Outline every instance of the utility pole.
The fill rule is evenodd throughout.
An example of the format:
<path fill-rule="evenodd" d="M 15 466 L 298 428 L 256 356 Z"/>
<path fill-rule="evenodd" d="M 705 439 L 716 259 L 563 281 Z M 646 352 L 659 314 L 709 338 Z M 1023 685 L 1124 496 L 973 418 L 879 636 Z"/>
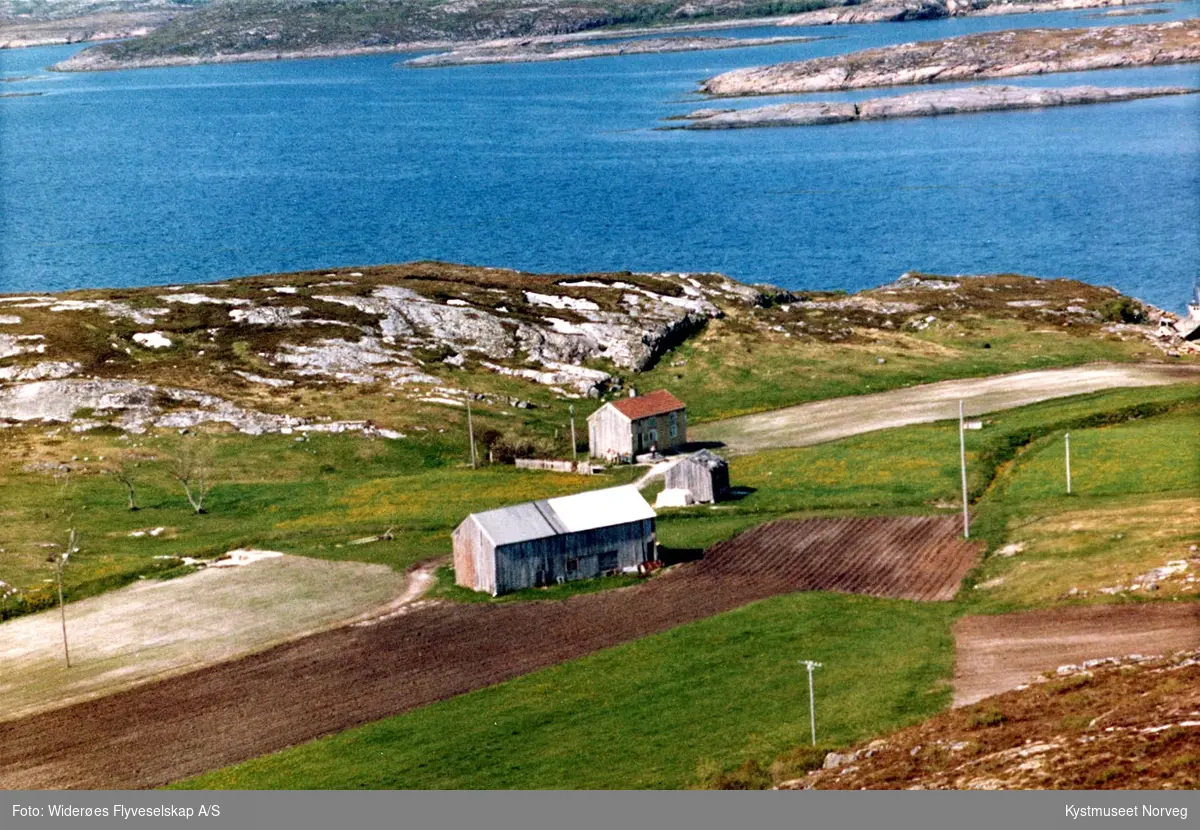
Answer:
<path fill-rule="evenodd" d="M 577 462 L 577 450 L 576 435 L 574 413 L 574 406 L 572 403 L 569 407 L 571 432 L 572 458 L 573 462 Z"/>
<path fill-rule="evenodd" d="M 822 663 L 809 660 L 800 660 L 799 663 L 806 666 L 808 673 L 809 694 L 810 708 L 810 724 L 812 745 L 816 747 L 815 730 L 815 705 L 813 679 L 813 672 L 815 668 L 822 668 Z"/>
<path fill-rule="evenodd" d="M 62 577 L 63 573 L 63 567 L 70 554 L 75 549 L 76 535 L 75 529 L 70 529 L 68 547 L 63 554 L 55 557 L 57 577 L 57 583 L 64 651 L 67 668 L 70 668 L 70 660 L 66 624 Z"/>
<path fill-rule="evenodd" d="M 964 403 L 960 398 L 959 407 L 960 460 L 962 491 L 963 518 L 964 538 L 969 539 L 968 485 L 965 455 Z"/>
<path fill-rule="evenodd" d="M 471 456 L 471 463 L 472 469 L 476 469 L 477 465 L 476 448 L 473 430 L 473 425 L 471 403 L 471 396 L 468 392 L 467 405 L 468 424 Z"/>
<path fill-rule="evenodd" d="M 1070 433 L 1065 433 L 1065 455 L 1066 477 L 1066 491 L 1068 495 L 1072 493 L 1071 482 L 1070 449 Z"/>

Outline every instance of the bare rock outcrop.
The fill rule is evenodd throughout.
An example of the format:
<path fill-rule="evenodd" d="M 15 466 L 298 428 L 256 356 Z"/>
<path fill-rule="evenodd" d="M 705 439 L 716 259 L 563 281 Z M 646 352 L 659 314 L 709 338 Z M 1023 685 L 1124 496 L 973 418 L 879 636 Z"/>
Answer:
<path fill-rule="evenodd" d="M 1200 89 L 1182 87 L 1110 88 L 1089 86 L 1050 88 L 1003 86 L 977 86 L 944 90 L 927 90 L 896 96 L 872 99 L 856 103 L 842 102 L 808 102 L 781 104 L 742 110 L 700 110 L 683 117 L 689 122 L 684 129 L 728 129 L 781 126 L 810 126 L 837 123 L 1065 106 L 1125 101 L 1152 97 L 1198 93 Z"/>
<path fill-rule="evenodd" d="M 805 42 L 816 38 L 800 36 L 789 36 L 754 38 L 741 38 L 694 36 L 669 37 L 623 40 L 611 43 L 582 43 L 566 44 L 554 42 L 525 42 L 512 45 L 480 44 L 406 60 L 403 65 L 414 68 L 424 68 L 467 65 L 556 61 L 617 56 L 742 48 Z"/>
<path fill-rule="evenodd" d="M 1033 29 L 991 32 L 934 41 L 918 42 L 796 62 L 734 70 L 702 82 L 701 91 L 718 97 L 798 93 L 958 81 L 1169 64 L 1200 61 L 1200 19 L 1162 23 L 1081 29 Z"/>

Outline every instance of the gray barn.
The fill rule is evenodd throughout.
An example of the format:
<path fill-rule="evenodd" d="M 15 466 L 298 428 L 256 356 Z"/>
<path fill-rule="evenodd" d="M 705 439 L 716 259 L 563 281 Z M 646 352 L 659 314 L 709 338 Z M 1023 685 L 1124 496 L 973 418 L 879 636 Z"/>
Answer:
<path fill-rule="evenodd" d="M 629 485 L 521 504 L 469 515 L 453 533 L 454 565 L 457 585 L 497 595 L 524 588 L 603 575 L 615 571 L 632 571 L 644 562 L 656 559 L 655 513 L 636 488 Z"/>
<path fill-rule="evenodd" d="M 728 464 L 726 460 L 708 450 L 701 450 L 680 461 L 666 471 L 665 478 L 665 486 L 669 489 L 690 490 L 695 501 L 700 503 L 720 501 L 728 496 L 730 487 Z"/>
<path fill-rule="evenodd" d="M 659 390 L 646 395 L 620 399 L 607 403 L 588 417 L 589 435 L 589 452 L 592 457 L 628 461 L 653 449 L 662 452 L 676 449 L 686 443 L 686 412 L 684 403 L 665 390 Z"/>

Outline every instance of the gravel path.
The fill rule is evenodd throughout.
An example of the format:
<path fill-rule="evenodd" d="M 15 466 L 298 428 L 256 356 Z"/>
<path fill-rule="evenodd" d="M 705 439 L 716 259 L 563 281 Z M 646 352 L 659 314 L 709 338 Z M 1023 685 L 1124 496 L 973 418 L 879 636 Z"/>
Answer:
<path fill-rule="evenodd" d="M 1200 382 L 1200 366 L 1148 364 L 1092 364 L 1080 367 L 1034 371 L 973 379 L 953 380 L 878 393 L 827 400 L 689 427 L 689 438 L 694 441 L 722 441 L 728 454 L 741 454 L 777 447 L 806 446 L 882 429 L 957 418 L 959 399 L 964 400 L 966 415 L 975 416 L 1047 400 L 1115 388 L 1155 386 L 1186 381 Z"/>

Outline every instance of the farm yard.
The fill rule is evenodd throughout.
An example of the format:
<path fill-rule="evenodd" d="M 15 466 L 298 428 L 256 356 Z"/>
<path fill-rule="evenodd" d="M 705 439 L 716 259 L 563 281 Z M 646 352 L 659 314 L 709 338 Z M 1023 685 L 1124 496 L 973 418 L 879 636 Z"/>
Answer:
<path fill-rule="evenodd" d="M 974 562 L 975 548 L 957 541 L 957 514 L 938 518 L 791 520 L 751 531 L 713 548 L 705 559 L 664 573 L 643 584 L 550 602 L 414 604 L 407 613 L 369 625 L 339 629 L 179 677 L 0 726 L 4 786 L 147 786 L 160 784 L 404 712 L 374 725 L 199 779 L 198 786 L 691 786 L 752 757 L 766 764 L 805 738 L 792 651 L 809 646 L 831 665 L 821 681 L 832 699 L 827 739 L 837 746 L 919 719 L 950 701 L 954 619 L 971 610 L 988 610 L 987 591 L 977 589 L 952 602 L 924 603 L 787 592 L 850 589 L 941 597 Z M 956 428 L 932 423 L 861 436 L 834 443 L 740 457 L 732 467 L 735 485 L 752 484 L 743 499 L 720 506 L 683 509 L 660 517 L 660 537 L 666 545 L 706 547 L 769 519 L 815 511 L 923 512 L 954 508 Z M 1196 390 L 1188 385 L 1101 393 L 1040 404 L 993 416 L 971 448 L 972 491 L 979 495 L 977 524 L 994 539 L 1007 539 L 1005 482 L 1017 481 L 1062 424 L 1080 432 L 1080 444 L 1104 455 L 1107 440 L 1124 441 L 1121 431 L 1195 419 Z M 919 566 L 897 581 L 857 579 L 827 556 L 838 537 L 866 538 L 879 530 L 900 551 L 933 530 L 942 535 L 952 574 L 926 584 Z M 748 701 L 724 727 L 705 737 L 693 733 L 712 701 L 682 688 L 679 714 L 664 719 L 660 699 L 644 693 L 707 666 L 750 660 L 772 660 L 768 694 L 743 675 L 714 677 L 726 699 Z M 573 714 L 560 751 L 579 760 L 573 766 L 608 770 L 592 782 L 563 783 L 563 767 L 537 760 L 561 722 L 545 674 L 564 674 L 589 704 Z M 1186 498 L 1188 446 L 1168 440 L 1153 452 L 1184 476 L 1130 480 L 1142 499 Z M 903 646 L 888 657 L 898 697 L 880 701 L 876 680 L 880 631 L 859 625 L 863 614 L 892 630 Z M 469 732 L 448 727 L 477 719 L 513 727 L 487 737 L 495 765 L 479 767 Z M 407 477 L 371 483 L 384 500 L 363 502 L 372 522 L 383 520 Z M 415 737 L 444 753 L 433 770 L 427 751 L 400 751 L 395 766 L 376 770 L 380 742 L 391 756 Z M 805 529 L 784 558 L 762 543 L 767 534 Z M 328 549 L 330 557 L 380 556 L 388 543 Z M 1064 510 L 1123 498 L 1109 486 L 1104 496 L 1063 497 Z M 678 645 L 685 668 L 655 654 L 662 637 Z M 599 762 L 600 734 L 611 735 L 622 759 Z M 627 690 L 600 708 L 594 690 L 607 681 Z M 985 567 L 1024 565 L 1022 556 L 992 558 Z M 659 751 L 654 762 L 632 748 L 646 740 Z M 527 473 L 524 482 L 558 482 L 557 474 Z M 633 694 L 647 717 L 628 724 Z M 709 628 L 742 632 L 714 643 Z M 489 473 L 434 471 L 437 475 L 467 478 Z M 627 669 L 624 648 L 642 656 Z M 929 468 L 930 454 L 951 456 Z M 889 562 L 885 546 L 873 564 Z M 1055 500 L 1039 496 L 1051 513 Z"/>
<path fill-rule="evenodd" d="M 250 435 L 223 428 L 126 434 L 105 426 L 83 430 L 10 425 L 0 430 L 0 597 L 0 653 L 18 656 L 0 686 L 0 787 L 619 787 L 767 786 L 804 774 L 823 754 L 921 721 L 951 706 L 1103 650 L 1190 647 L 1199 592 L 1200 386 L 1193 362 L 1041 368 L 1145 357 L 1146 333 L 1136 326 L 1101 327 L 1108 293 L 1070 283 L 995 276 L 966 282 L 987 308 L 904 280 L 879 292 L 735 302 L 714 294 L 725 310 L 635 377 L 642 389 L 666 388 L 686 403 L 688 438 L 724 442 L 732 490 L 716 503 L 662 510 L 653 529 L 667 568 L 647 578 L 624 575 L 521 590 L 495 598 L 453 585 L 450 532 L 470 513 L 632 483 L 643 470 L 619 465 L 593 477 L 511 467 L 513 452 L 569 453 L 568 399 L 507 373 L 441 360 L 450 352 L 416 349 L 409 356 L 449 383 L 478 382 L 474 426 L 488 447 L 473 470 L 461 389 L 440 403 L 384 394 L 382 387 L 293 382 L 291 403 L 345 417 L 378 417 L 390 429 Z M 71 527 L 81 533 L 64 572 L 67 618 L 80 661 L 69 672 L 57 662 L 57 614 L 52 576 Z M 503 300 L 500 271 L 478 293 L 455 278 L 436 283 L 436 301 L 406 299 L 403 312 Z M 212 485 L 203 513 L 191 509 L 174 471 L 187 448 L 204 449 Z M 963 394 L 981 426 L 965 435 L 972 541 L 962 541 L 956 400 Z M 937 301 L 938 322 L 890 330 L 878 309 Z M 810 753 L 802 658 L 824 662 L 816 677 L 820 752 Z M 236 547 L 288 554 L 227 572 L 204 567 Z M 173 356 L 131 351 L 119 361 L 167 382 Z M 273 277 L 225 288 L 240 308 L 284 287 Z M 274 414 L 278 396 L 235 382 L 238 403 Z M 1084 296 L 1089 309 L 1047 330 L 1054 303 Z M 62 328 L 74 361 L 107 337 Z M 377 306 L 376 274 L 349 285 L 348 302 Z M 199 352 L 189 359 L 213 394 L 223 381 Z M 160 321 L 167 336 L 193 347 L 186 319 Z M 250 340 L 218 344 L 223 360 L 250 359 Z M 1064 433 L 1072 436 L 1073 492 L 1064 492 Z M 139 510 L 130 510 L 119 473 L 132 472 Z M 1110 633 L 1098 646 L 1079 646 L 1089 627 Z M 228 315 L 221 307 L 201 314 L 205 326 Z M 270 372 L 267 350 L 246 371 Z M 583 281 L 561 291 L 583 304 Z M 581 418 L 621 387 L 579 407 Z M 1038 308 L 1004 298 L 1037 293 Z M 537 316 L 535 292 L 518 314 Z M 295 334 L 280 328 L 255 348 Z M 341 322 L 376 325 L 367 312 Z M 422 292 L 435 266 L 420 265 Z M 977 377 L 1032 368 L 1016 377 Z"/>

